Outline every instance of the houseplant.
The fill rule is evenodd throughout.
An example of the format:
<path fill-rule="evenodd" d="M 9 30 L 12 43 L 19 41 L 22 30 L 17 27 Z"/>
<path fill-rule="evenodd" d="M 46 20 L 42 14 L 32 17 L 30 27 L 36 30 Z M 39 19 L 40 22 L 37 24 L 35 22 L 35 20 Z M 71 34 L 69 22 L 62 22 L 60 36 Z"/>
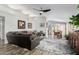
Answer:
<path fill-rule="evenodd" d="M 79 13 L 76 15 L 72 15 L 70 18 L 70 22 L 69 23 L 78 28 L 79 26 Z M 79 5 L 78 4 L 77 9 L 79 9 Z"/>
<path fill-rule="evenodd" d="M 70 22 L 68 23 L 72 24 L 72 25 L 77 27 L 78 29 L 79 25 L 79 14 L 75 15 L 72 15 L 72 17 L 70 17 Z"/>

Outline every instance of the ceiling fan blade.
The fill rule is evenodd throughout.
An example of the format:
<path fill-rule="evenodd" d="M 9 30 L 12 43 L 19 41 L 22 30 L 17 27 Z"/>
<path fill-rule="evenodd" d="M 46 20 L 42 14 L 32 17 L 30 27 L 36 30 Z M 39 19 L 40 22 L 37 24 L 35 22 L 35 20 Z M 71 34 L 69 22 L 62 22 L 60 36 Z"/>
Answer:
<path fill-rule="evenodd" d="M 34 10 L 39 11 L 40 11 L 40 10 L 33 8 Z"/>
<path fill-rule="evenodd" d="M 45 9 L 47 10 L 43 10 L 43 12 L 48 12 L 52 10 L 50 9 Z"/>

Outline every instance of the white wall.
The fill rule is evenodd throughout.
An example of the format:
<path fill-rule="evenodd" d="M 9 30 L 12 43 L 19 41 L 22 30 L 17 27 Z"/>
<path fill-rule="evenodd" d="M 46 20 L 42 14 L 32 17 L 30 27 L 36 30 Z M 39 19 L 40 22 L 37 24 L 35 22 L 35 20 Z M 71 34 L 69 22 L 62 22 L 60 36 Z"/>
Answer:
<path fill-rule="evenodd" d="M 6 34 L 7 32 L 12 31 L 23 31 L 30 30 L 28 28 L 28 24 L 27 23 L 30 22 L 32 23 L 32 30 L 31 28 L 32 31 L 36 30 L 37 31 L 41 31 L 45 32 L 46 30 L 46 26 L 44 27 L 40 27 L 40 23 L 45 23 L 46 22 L 46 18 L 44 17 L 39 17 L 41 16 L 35 17 L 34 17 L 30 19 L 28 15 L 24 16 L 26 15 L 19 15 L 21 14 L 16 15 L 18 14 L 15 15 L 3 12 L 0 11 L 0 16 L 4 16 L 5 17 L 5 36 Z M 26 21 L 26 27 L 25 29 L 18 29 L 18 20 L 22 20 Z M 5 43 L 7 43 L 6 35 L 5 38 Z"/>
<path fill-rule="evenodd" d="M 29 16 L 30 15 L 25 15 L 20 11 L 15 10 L 7 7 L 3 5 L 0 5 L 0 16 L 4 16 L 5 18 L 5 43 L 7 43 L 6 34 L 7 32 L 12 31 L 23 31 L 30 30 L 28 28 L 28 24 L 27 23 L 30 22 L 32 23 L 32 30 L 31 28 L 32 31 L 36 30 L 37 31 L 41 31 L 45 32 L 46 30 L 46 26 L 44 27 L 40 27 L 40 23 L 45 23 L 46 21 L 45 17 L 40 16 L 34 17 L 30 19 Z M 26 21 L 26 27 L 25 29 L 18 29 L 18 20 L 22 20 Z"/>
<path fill-rule="evenodd" d="M 27 30 L 27 25 L 25 29 L 18 29 L 18 20 L 22 20 L 26 21 L 27 24 L 28 16 L 20 15 L 14 15 L 3 12 L 0 11 L 0 16 L 4 16 L 5 17 L 5 36 L 6 34 L 7 32 L 12 31 L 22 31 Z M 6 35 L 5 38 L 5 43 L 7 43 Z"/>
<path fill-rule="evenodd" d="M 34 31 L 35 30 L 39 32 L 40 31 L 41 31 L 45 32 L 46 30 L 46 19 L 44 16 L 36 16 L 38 17 L 33 17 L 29 19 L 29 22 L 32 23 L 32 29 L 30 30 Z M 41 22 L 42 23 L 44 23 L 45 25 L 44 27 L 40 27 Z"/>

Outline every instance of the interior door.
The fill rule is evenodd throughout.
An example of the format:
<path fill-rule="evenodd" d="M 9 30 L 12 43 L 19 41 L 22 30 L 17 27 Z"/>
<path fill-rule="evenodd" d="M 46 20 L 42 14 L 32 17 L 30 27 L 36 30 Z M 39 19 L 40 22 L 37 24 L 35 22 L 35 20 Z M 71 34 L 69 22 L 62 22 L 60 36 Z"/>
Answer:
<path fill-rule="evenodd" d="M 4 36 L 5 32 L 5 24 L 4 17 L 0 16 L 0 42 L 3 41 L 4 41 L 5 35 Z"/>
<path fill-rule="evenodd" d="M 1 33 L 2 31 L 2 23 L 0 19 L 0 41 L 2 37 Z"/>

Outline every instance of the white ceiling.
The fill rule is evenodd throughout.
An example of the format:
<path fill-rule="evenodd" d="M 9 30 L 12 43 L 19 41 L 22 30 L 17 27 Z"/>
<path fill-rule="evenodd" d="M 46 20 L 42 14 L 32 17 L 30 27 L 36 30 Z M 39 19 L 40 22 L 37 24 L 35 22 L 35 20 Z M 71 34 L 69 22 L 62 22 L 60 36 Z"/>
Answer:
<path fill-rule="evenodd" d="M 77 5 L 73 4 L 23 4 L 19 5 L 21 4 L 15 5 L 17 4 L 13 5 L 14 4 L 10 5 L 12 4 L 8 5 L 0 5 L 0 10 L 4 11 L 8 10 L 6 11 L 9 12 L 9 13 L 13 11 L 13 12 L 16 11 L 21 14 L 29 14 L 31 16 L 35 16 L 39 15 L 39 12 L 33 9 L 34 8 L 38 9 L 43 8 L 41 9 L 46 9 L 50 8 L 51 10 L 52 11 L 42 14 L 46 16 L 47 20 L 51 20 L 55 21 L 53 20 L 58 21 L 64 21 L 62 22 L 68 21 L 70 16 L 77 14 L 79 10 L 77 9 Z M 2 10 L 1 6 L 5 6 L 4 7 Z M 7 10 L 4 9 L 5 7 L 6 9 Z"/>

